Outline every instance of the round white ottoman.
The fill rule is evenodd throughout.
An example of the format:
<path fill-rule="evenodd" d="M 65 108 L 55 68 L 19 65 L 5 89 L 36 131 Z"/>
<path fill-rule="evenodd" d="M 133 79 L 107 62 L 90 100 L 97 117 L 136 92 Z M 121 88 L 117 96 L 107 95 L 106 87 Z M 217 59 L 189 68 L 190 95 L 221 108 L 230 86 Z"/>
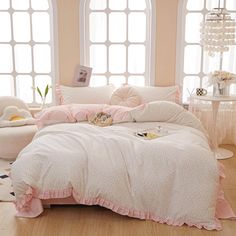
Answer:
<path fill-rule="evenodd" d="M 37 131 L 37 126 L 35 125 L 26 125 L 24 126 L 12 127 L 0 128 L 0 158 L 7 160 L 15 160 L 20 151 L 29 144 Z"/>

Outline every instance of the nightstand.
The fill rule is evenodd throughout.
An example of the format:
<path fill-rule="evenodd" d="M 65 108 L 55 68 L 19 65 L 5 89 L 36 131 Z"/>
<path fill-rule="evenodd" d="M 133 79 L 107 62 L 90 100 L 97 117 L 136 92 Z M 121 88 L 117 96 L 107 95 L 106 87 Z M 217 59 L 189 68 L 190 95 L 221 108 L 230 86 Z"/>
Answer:
<path fill-rule="evenodd" d="M 225 149 L 221 148 L 218 147 L 217 136 L 218 135 L 217 130 L 217 117 L 219 109 L 220 103 L 223 102 L 236 102 L 236 96 L 198 96 L 194 95 L 196 96 L 191 96 L 191 100 L 189 101 L 197 100 L 202 101 L 206 101 L 211 102 L 212 112 L 212 127 L 213 131 L 211 137 L 212 142 L 215 154 L 215 157 L 218 159 L 225 159 L 229 158 L 233 156 L 233 152 L 230 151 Z"/>

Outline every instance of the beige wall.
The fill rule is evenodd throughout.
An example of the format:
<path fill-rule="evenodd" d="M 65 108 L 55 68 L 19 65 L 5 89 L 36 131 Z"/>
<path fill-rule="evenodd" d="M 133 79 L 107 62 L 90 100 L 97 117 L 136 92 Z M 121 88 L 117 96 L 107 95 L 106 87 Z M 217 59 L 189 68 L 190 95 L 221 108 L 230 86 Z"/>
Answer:
<path fill-rule="evenodd" d="M 176 32 L 177 4 L 178 0 L 156 0 L 157 16 L 157 34 L 156 39 L 157 43 L 156 48 L 156 85 L 163 86 L 171 85 L 175 83 L 175 74 Z M 79 63 L 79 30 L 79 0 L 57 0 L 58 22 L 58 34 L 59 56 L 59 66 L 60 82 L 65 85 L 69 85 L 73 77 L 75 65 Z"/>

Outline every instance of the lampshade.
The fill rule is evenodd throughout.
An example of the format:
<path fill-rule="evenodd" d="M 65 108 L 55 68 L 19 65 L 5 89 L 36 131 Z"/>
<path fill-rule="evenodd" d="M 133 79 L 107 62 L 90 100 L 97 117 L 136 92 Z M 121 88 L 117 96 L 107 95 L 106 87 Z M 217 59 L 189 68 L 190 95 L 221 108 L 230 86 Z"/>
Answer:
<path fill-rule="evenodd" d="M 201 40 L 200 42 L 203 47 L 204 50 L 208 52 L 209 56 L 215 56 L 215 53 L 221 53 L 225 52 L 229 50 L 229 46 L 235 44 L 235 34 L 236 24 L 235 20 L 231 18 L 231 16 L 228 11 L 224 8 L 214 8 L 213 10 L 206 15 L 206 17 L 205 21 L 201 23 Z"/>

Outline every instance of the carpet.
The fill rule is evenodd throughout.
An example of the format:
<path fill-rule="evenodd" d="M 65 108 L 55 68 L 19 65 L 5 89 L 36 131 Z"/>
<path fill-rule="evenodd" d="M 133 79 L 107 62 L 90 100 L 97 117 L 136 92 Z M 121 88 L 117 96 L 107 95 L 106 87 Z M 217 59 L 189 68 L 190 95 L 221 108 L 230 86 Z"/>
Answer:
<path fill-rule="evenodd" d="M 0 202 L 11 202 L 15 200 L 14 192 L 13 191 L 11 179 L 10 180 L 9 174 L 11 167 L 12 162 L 8 161 L 7 161 L 0 159 Z"/>

